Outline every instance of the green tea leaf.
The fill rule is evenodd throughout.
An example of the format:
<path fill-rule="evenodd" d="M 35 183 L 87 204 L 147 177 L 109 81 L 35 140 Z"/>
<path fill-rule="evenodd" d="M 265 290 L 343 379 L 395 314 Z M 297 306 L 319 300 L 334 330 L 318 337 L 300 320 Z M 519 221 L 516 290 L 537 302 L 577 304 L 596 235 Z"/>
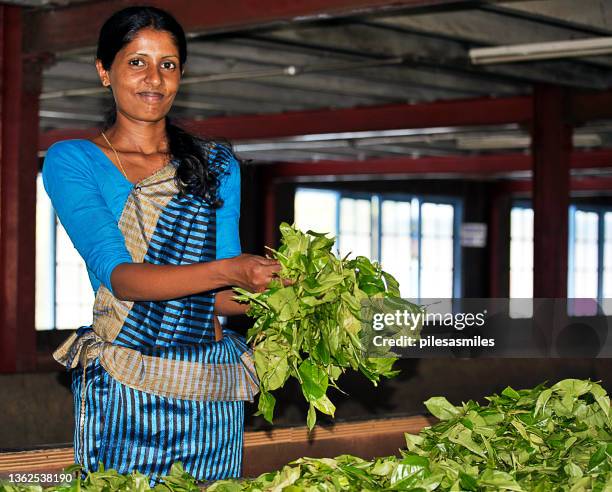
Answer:
<path fill-rule="evenodd" d="M 273 415 L 274 408 L 276 401 L 275 397 L 271 394 L 267 392 L 260 392 L 259 397 L 258 404 L 258 408 L 259 412 L 268 422 L 272 423 Z"/>
<path fill-rule="evenodd" d="M 299 373 L 302 380 L 302 390 L 307 400 L 312 402 L 324 396 L 327 390 L 328 384 L 328 376 L 323 370 L 315 365 L 309 360 L 305 360 L 299 367 Z"/>
<path fill-rule="evenodd" d="M 432 397 L 424 403 L 430 413 L 436 417 L 441 420 L 448 420 L 457 417 L 461 412 L 454 406 L 444 397 Z"/>
<path fill-rule="evenodd" d="M 333 417 L 336 409 L 333 404 L 325 394 L 319 398 L 311 402 L 316 408 L 318 410 L 325 414 L 329 415 Z"/>

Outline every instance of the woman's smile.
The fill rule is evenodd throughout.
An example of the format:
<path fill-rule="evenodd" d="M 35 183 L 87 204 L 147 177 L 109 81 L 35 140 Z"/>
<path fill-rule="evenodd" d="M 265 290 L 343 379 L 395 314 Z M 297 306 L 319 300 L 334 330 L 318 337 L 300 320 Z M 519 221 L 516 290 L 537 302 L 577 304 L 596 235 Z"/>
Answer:
<path fill-rule="evenodd" d="M 165 98 L 164 94 L 156 91 L 142 91 L 137 93 L 137 97 L 138 96 L 145 102 L 149 104 L 156 104 L 161 102 Z"/>

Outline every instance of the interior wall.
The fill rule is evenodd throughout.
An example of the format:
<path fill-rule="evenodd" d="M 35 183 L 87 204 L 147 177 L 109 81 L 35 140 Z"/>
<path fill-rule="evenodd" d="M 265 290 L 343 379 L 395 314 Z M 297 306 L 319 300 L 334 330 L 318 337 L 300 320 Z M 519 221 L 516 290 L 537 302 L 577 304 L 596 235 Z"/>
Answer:
<path fill-rule="evenodd" d="M 48 372 L 13 374 L 0 374 L 0 451 L 5 450 L 31 448 L 59 445 L 64 445 L 72 441 L 73 413 L 73 402 L 69 384 L 69 374 L 58 365 L 56 370 Z"/>

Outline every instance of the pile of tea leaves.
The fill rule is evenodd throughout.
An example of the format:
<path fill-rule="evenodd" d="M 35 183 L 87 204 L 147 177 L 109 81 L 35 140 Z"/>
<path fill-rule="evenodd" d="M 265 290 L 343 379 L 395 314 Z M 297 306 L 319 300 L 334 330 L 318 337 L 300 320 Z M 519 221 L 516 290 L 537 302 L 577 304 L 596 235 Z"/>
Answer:
<path fill-rule="evenodd" d="M 599 384 L 587 380 L 566 379 L 547 389 L 544 385 L 517 391 L 509 387 L 500 394 L 487 397 L 488 404 L 482 406 L 473 400 L 456 407 L 443 397 L 433 397 L 425 402 L 427 409 L 441 421 L 421 431 L 418 435 L 406 434 L 407 450 L 402 450 L 401 455 L 370 460 L 344 455 L 331 459 L 301 458 L 287 465 L 280 471 L 263 474 L 256 479 L 243 481 L 218 481 L 209 488 L 209 492 L 252 492 L 275 491 L 297 492 L 334 491 L 448 491 L 583 492 L 612 492 L 612 427 L 609 396 Z"/>

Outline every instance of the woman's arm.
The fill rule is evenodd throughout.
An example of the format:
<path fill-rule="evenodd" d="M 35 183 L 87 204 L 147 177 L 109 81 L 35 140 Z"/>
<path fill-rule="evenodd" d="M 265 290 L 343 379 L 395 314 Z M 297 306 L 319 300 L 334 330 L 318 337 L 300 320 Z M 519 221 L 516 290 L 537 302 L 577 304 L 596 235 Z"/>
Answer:
<path fill-rule="evenodd" d="M 218 260 L 235 257 L 241 254 L 239 231 L 239 226 L 241 191 L 241 182 L 240 165 L 231 151 L 226 147 L 219 145 L 215 148 L 216 153 L 215 157 L 219 160 L 224 160 L 227 164 L 226 173 L 220 178 L 219 195 L 223 202 L 222 206 L 216 210 L 216 223 L 217 227 L 216 246 L 216 256 Z M 215 296 L 215 313 L 224 316 L 242 315 L 246 313 L 248 305 L 239 303 L 233 300 L 234 292 L 230 289 L 217 292 Z"/>
<path fill-rule="evenodd" d="M 144 263 L 124 263 L 115 267 L 111 276 L 112 289 L 116 298 L 126 300 L 166 300 L 200 293 L 229 286 L 238 286 L 253 292 L 262 292 L 280 269 L 277 261 L 254 255 L 244 254 L 234 258 L 187 265 L 156 265 Z M 233 310 L 238 309 L 223 301 L 226 309 Z M 233 313 L 224 312 L 218 314 L 229 315 Z"/>

